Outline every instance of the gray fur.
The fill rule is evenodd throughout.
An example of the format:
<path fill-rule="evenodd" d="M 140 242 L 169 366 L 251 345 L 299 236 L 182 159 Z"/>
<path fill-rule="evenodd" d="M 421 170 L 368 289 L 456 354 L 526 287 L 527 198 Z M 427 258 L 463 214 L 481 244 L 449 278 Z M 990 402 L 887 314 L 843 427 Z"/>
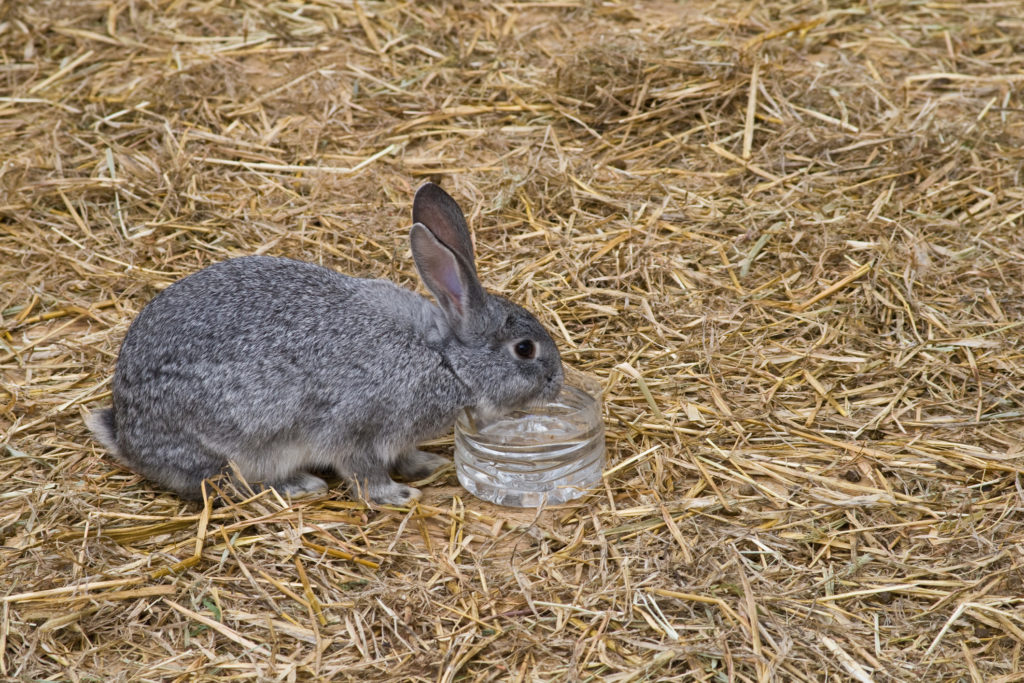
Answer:
<path fill-rule="evenodd" d="M 202 480 L 227 470 L 231 461 L 246 480 L 295 495 L 322 491 L 327 485 L 309 471 L 335 470 L 376 503 L 404 504 L 418 498 L 419 490 L 392 481 L 389 471 L 416 480 L 447 461 L 416 450 L 416 444 L 450 430 L 458 411 L 471 406 L 486 412 L 500 412 L 555 396 L 563 380 L 561 361 L 552 339 L 530 313 L 503 298 L 482 292 L 474 270 L 468 226 L 453 199 L 429 183 L 417 193 L 413 213 L 436 224 L 413 226 L 413 248 L 419 270 L 442 306 L 388 281 L 352 278 L 309 263 L 264 256 L 241 257 L 218 263 L 176 282 L 153 299 L 132 323 L 121 347 L 113 382 L 113 408 L 92 414 L 87 422 L 98 440 L 128 467 L 189 499 L 200 499 Z M 535 359 L 518 359 L 512 348 L 521 339 L 532 339 L 538 351 Z"/>

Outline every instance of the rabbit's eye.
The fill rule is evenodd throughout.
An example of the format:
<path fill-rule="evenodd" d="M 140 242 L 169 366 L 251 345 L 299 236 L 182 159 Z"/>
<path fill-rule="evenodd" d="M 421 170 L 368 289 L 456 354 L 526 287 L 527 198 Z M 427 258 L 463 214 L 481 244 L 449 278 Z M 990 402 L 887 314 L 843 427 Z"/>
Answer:
<path fill-rule="evenodd" d="M 532 340 L 524 339 L 515 343 L 513 350 L 516 356 L 522 359 L 533 359 L 536 355 L 536 346 Z"/>

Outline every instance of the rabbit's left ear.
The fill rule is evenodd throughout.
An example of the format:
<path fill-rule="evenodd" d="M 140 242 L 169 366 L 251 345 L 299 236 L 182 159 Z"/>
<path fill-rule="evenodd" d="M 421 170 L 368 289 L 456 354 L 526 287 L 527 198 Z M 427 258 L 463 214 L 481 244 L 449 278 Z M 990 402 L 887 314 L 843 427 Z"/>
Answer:
<path fill-rule="evenodd" d="M 467 331 L 484 307 L 485 295 L 475 273 L 458 254 L 440 241 L 431 230 L 419 222 L 411 227 L 410 242 L 414 258 L 422 280 L 434 295 L 453 327 Z"/>

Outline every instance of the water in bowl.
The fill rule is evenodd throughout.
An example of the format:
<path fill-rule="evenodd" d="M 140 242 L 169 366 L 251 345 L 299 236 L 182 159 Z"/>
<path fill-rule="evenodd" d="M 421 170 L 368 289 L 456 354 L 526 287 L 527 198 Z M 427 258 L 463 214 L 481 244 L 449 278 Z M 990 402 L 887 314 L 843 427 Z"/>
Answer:
<path fill-rule="evenodd" d="M 578 497 L 600 482 L 605 460 L 605 445 L 599 384 L 579 373 L 567 373 L 566 383 L 557 399 L 529 412 L 518 411 L 486 423 L 468 411 L 457 419 L 455 431 L 455 461 L 457 476 L 462 486 L 478 498 L 506 506 L 531 507 L 561 503 Z"/>

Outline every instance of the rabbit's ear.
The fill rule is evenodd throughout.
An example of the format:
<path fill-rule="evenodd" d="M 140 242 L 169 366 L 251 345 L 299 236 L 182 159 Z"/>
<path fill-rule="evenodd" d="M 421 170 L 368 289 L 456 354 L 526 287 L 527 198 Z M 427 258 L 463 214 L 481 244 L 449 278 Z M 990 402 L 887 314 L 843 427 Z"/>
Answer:
<path fill-rule="evenodd" d="M 410 240 L 413 255 L 421 278 L 436 298 L 453 326 L 463 329 L 472 321 L 474 313 L 484 308 L 485 294 L 475 274 L 459 255 L 440 241 L 435 235 L 422 224 L 416 223 L 411 227 Z"/>
<path fill-rule="evenodd" d="M 428 182 L 419 188 L 413 202 L 413 221 L 426 227 L 438 241 L 457 254 L 465 266 L 475 275 L 476 274 L 471 236 L 463 213 L 453 198 L 438 186 Z"/>

